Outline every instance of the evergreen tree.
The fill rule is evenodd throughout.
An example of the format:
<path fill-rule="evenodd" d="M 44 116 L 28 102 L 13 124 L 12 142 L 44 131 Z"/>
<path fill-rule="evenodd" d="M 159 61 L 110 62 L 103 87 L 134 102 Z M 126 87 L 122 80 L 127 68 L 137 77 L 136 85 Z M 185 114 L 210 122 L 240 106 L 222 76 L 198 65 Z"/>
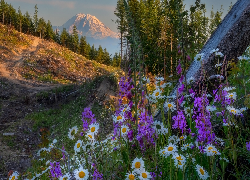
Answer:
<path fill-rule="evenodd" d="M 19 29 L 20 27 L 19 32 L 22 32 L 22 26 L 23 16 L 19 5 L 18 11 L 19 25 Z"/>
<path fill-rule="evenodd" d="M 94 46 L 94 44 L 93 44 L 90 50 L 89 54 L 89 58 L 92 60 L 96 60 L 97 51 L 96 50 Z"/>
<path fill-rule="evenodd" d="M 74 24 L 73 28 L 72 39 L 72 43 L 73 47 L 72 48 L 74 52 L 78 52 L 79 44 L 79 39 L 77 29 L 77 28 Z"/>
<path fill-rule="evenodd" d="M 8 10 L 7 17 L 8 15 L 7 19 L 8 23 L 10 26 L 15 26 L 13 27 L 17 28 L 17 23 L 18 25 L 17 20 L 18 22 L 16 10 L 14 8 L 11 4 L 8 6 Z"/>
<path fill-rule="evenodd" d="M 63 45 L 65 48 L 67 45 L 67 40 L 69 35 L 67 31 L 66 32 L 66 28 L 63 28 L 63 30 L 60 36 L 60 41 L 62 46 Z"/>
<path fill-rule="evenodd" d="M 55 34 L 52 27 L 50 20 L 49 19 L 46 25 L 46 29 L 45 36 L 46 39 L 50 40 L 54 39 Z"/>
<path fill-rule="evenodd" d="M 222 19 L 223 18 L 221 18 L 223 14 L 222 10 L 222 6 L 221 4 L 221 8 L 219 12 L 217 11 L 215 14 L 213 10 L 213 5 L 212 8 L 210 18 L 209 32 L 211 35 L 220 23 L 221 23 Z"/>
<path fill-rule="evenodd" d="M 84 56 L 88 59 L 90 59 L 90 55 L 91 47 L 89 43 L 87 43 L 86 52 L 86 56 Z"/>
<path fill-rule="evenodd" d="M 35 8 L 35 10 L 33 18 L 34 25 L 35 33 L 37 32 L 38 24 L 38 13 L 37 15 L 38 11 L 38 8 L 36 3 Z"/>
<path fill-rule="evenodd" d="M 28 34 L 30 30 L 31 23 L 30 19 L 30 15 L 29 14 L 27 10 L 23 17 L 23 31 Z"/>
<path fill-rule="evenodd" d="M 112 66 L 117 67 L 119 67 L 121 63 L 121 57 L 119 52 L 119 56 L 117 52 L 116 52 L 113 58 L 112 62 Z"/>
<path fill-rule="evenodd" d="M 106 48 L 104 48 L 103 57 L 103 64 L 110 65 L 111 64 L 111 60 L 112 60 L 110 56 L 112 55 L 109 55 L 109 51 L 108 53 Z"/>
<path fill-rule="evenodd" d="M 2 17 L 1 15 L 2 19 L 2 23 L 4 24 L 5 20 L 4 22 L 5 18 L 5 14 L 7 10 L 7 2 L 6 4 L 4 0 L 1 0 L 0 5 L 0 10 Z"/>
<path fill-rule="evenodd" d="M 101 63 L 105 62 L 103 60 L 103 53 L 104 53 L 102 48 L 100 44 L 99 46 L 96 59 L 97 62 Z"/>
<path fill-rule="evenodd" d="M 43 38 L 43 36 L 46 30 L 46 23 L 44 19 L 43 18 L 39 18 L 37 29 L 37 32 L 41 33 L 40 34 L 40 38 Z"/>
<path fill-rule="evenodd" d="M 53 39 L 56 43 L 61 44 L 60 37 L 59 32 L 58 34 L 58 29 L 56 29 L 54 34 L 55 34 L 53 37 Z"/>
<path fill-rule="evenodd" d="M 88 55 L 87 48 L 86 36 L 85 36 L 80 38 L 79 51 L 80 54 L 86 57 L 87 53 Z"/>

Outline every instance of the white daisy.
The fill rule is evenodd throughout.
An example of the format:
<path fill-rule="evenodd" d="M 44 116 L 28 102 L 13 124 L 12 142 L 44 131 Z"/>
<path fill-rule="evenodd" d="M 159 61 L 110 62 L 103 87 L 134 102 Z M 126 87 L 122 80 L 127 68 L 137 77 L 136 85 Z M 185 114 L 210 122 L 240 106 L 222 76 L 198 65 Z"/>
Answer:
<path fill-rule="evenodd" d="M 20 174 L 16 171 L 15 170 L 9 178 L 9 180 L 18 180 L 19 175 Z"/>
<path fill-rule="evenodd" d="M 164 97 L 160 95 L 163 93 L 162 92 L 159 88 L 155 90 L 151 96 L 153 99 L 160 99 Z"/>
<path fill-rule="evenodd" d="M 189 84 L 193 82 L 194 80 L 194 79 L 191 75 L 191 77 L 187 79 L 187 84 Z"/>
<path fill-rule="evenodd" d="M 135 158 L 132 163 L 132 170 L 133 168 L 136 172 L 140 172 L 141 169 L 144 168 L 144 162 L 141 157 L 139 160 L 139 158 Z"/>
<path fill-rule="evenodd" d="M 187 137 L 186 135 L 183 135 L 179 137 L 179 141 L 182 140 L 184 141 Z"/>
<path fill-rule="evenodd" d="M 88 133 L 93 133 L 95 136 L 98 132 L 99 128 L 99 123 L 94 123 L 89 125 L 89 129 Z"/>
<path fill-rule="evenodd" d="M 76 134 L 78 130 L 77 126 L 72 127 L 70 130 L 69 128 L 69 132 L 68 137 L 73 140 L 75 138 L 74 135 Z"/>
<path fill-rule="evenodd" d="M 168 129 L 166 128 L 164 128 L 164 126 L 162 122 L 158 121 L 154 121 L 153 123 L 153 127 L 157 133 L 157 134 L 161 134 L 166 135 L 164 134 L 168 133 Z"/>
<path fill-rule="evenodd" d="M 80 149 L 82 145 L 82 141 L 80 140 L 78 140 L 75 145 L 74 148 L 75 152 L 80 152 Z"/>
<path fill-rule="evenodd" d="M 187 116 L 190 117 L 190 111 L 192 116 L 193 112 L 193 109 L 192 109 L 189 107 L 184 107 L 184 111 Z"/>
<path fill-rule="evenodd" d="M 250 58 L 244 55 L 245 56 L 239 56 L 238 59 L 241 60 L 249 60 Z"/>
<path fill-rule="evenodd" d="M 187 150 L 187 148 L 192 148 L 190 147 L 194 145 L 191 143 L 185 143 L 187 144 L 183 144 L 183 146 L 181 148 L 182 151 Z"/>
<path fill-rule="evenodd" d="M 201 54 L 197 54 L 194 58 L 195 62 L 196 61 L 198 60 L 198 61 L 203 59 L 204 53 L 199 53 Z"/>
<path fill-rule="evenodd" d="M 238 110 L 241 112 L 241 113 L 247 110 L 247 107 L 245 107 Z"/>
<path fill-rule="evenodd" d="M 214 49 L 210 51 L 211 54 L 215 52 L 218 52 L 219 51 L 218 47 L 217 49 Z"/>
<path fill-rule="evenodd" d="M 177 149 L 176 145 L 175 145 L 171 143 L 169 145 L 164 148 L 164 149 L 166 153 L 165 152 L 165 157 L 166 157 L 172 154 L 173 155 L 177 150 Z"/>
<path fill-rule="evenodd" d="M 122 116 L 124 116 L 125 112 L 130 111 L 130 106 L 127 105 L 123 107 L 121 113 Z"/>
<path fill-rule="evenodd" d="M 220 155 L 221 153 L 215 148 L 216 147 L 210 144 L 208 144 L 204 149 L 204 150 L 207 155 L 207 156 Z"/>
<path fill-rule="evenodd" d="M 87 133 L 86 136 L 88 139 L 88 140 L 93 141 L 95 141 L 94 134 L 92 133 Z"/>
<path fill-rule="evenodd" d="M 200 178 L 204 180 L 205 180 L 210 176 L 208 174 L 203 167 L 197 164 L 196 167 L 196 169 Z"/>
<path fill-rule="evenodd" d="M 126 173 L 126 177 L 125 175 L 126 179 L 124 180 L 135 180 L 136 178 L 136 173 L 137 172 L 133 171 L 129 173 Z"/>
<path fill-rule="evenodd" d="M 233 93 L 228 93 L 225 97 L 229 98 L 227 99 L 232 99 L 236 100 L 237 95 L 236 92 L 231 92 Z"/>
<path fill-rule="evenodd" d="M 206 110 L 210 112 L 217 110 L 216 109 L 216 107 L 210 106 L 206 106 Z"/>
<path fill-rule="evenodd" d="M 186 160 L 186 159 L 183 155 L 176 153 L 174 153 L 173 156 L 175 166 L 180 167 L 178 168 L 183 169 L 183 166 L 185 166 Z"/>
<path fill-rule="evenodd" d="M 158 81 L 164 81 L 164 78 L 162 77 L 155 77 L 155 80 Z"/>
<path fill-rule="evenodd" d="M 121 134 L 122 136 L 126 136 L 129 130 L 129 127 L 126 125 L 122 125 L 121 128 Z"/>
<path fill-rule="evenodd" d="M 124 122 L 125 119 L 124 116 L 120 115 L 116 116 L 117 115 L 112 115 L 114 123 L 115 122 L 116 123 L 120 122 Z"/>
<path fill-rule="evenodd" d="M 87 169 L 83 169 L 82 165 L 80 168 L 75 170 L 74 172 L 74 176 L 76 179 L 77 180 L 87 180 L 89 177 L 89 173 Z"/>
<path fill-rule="evenodd" d="M 70 180 L 71 178 L 71 177 L 70 173 L 66 173 L 66 174 L 60 177 L 59 180 Z"/>
<path fill-rule="evenodd" d="M 220 52 L 215 52 L 215 56 L 223 57 L 224 55 Z"/>
<path fill-rule="evenodd" d="M 226 87 L 222 90 L 229 92 L 227 91 L 235 90 L 237 88 L 233 87 Z"/>
<path fill-rule="evenodd" d="M 173 113 L 174 110 L 176 110 L 176 106 L 174 102 L 170 103 L 172 102 L 166 102 L 164 107 L 166 107 L 168 112 L 170 109 Z"/>
<path fill-rule="evenodd" d="M 149 172 L 146 171 L 145 168 L 142 168 L 139 174 L 139 179 L 142 180 L 148 180 L 152 178 L 152 177 Z"/>
<path fill-rule="evenodd" d="M 238 110 L 234 108 L 235 107 L 227 106 L 227 110 L 233 114 L 235 115 L 239 113 L 239 110 Z"/>
<path fill-rule="evenodd" d="M 220 64 L 216 64 L 215 67 L 215 68 L 223 66 L 222 65 L 222 63 L 218 63 Z"/>
<path fill-rule="evenodd" d="M 176 144 L 180 141 L 179 140 L 178 136 L 174 135 L 173 135 L 169 137 L 168 142 L 173 142 L 171 143 Z"/>

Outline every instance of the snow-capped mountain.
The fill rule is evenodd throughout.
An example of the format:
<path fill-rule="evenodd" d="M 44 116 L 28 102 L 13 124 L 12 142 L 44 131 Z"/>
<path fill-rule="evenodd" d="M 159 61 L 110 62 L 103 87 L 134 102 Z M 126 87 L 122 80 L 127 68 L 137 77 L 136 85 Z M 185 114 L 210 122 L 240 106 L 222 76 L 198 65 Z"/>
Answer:
<path fill-rule="evenodd" d="M 58 29 L 60 34 L 64 28 L 71 34 L 73 31 L 73 26 L 76 25 L 79 36 L 79 38 L 82 36 L 86 36 L 87 42 L 92 46 L 94 43 L 95 48 L 98 48 L 100 44 L 104 49 L 106 47 L 109 53 L 113 56 L 115 52 L 119 52 L 119 38 L 118 33 L 114 32 L 109 28 L 106 26 L 98 19 L 94 16 L 89 14 L 85 14 L 79 13 L 74 16 L 61 26 L 53 26 L 53 30 Z"/>

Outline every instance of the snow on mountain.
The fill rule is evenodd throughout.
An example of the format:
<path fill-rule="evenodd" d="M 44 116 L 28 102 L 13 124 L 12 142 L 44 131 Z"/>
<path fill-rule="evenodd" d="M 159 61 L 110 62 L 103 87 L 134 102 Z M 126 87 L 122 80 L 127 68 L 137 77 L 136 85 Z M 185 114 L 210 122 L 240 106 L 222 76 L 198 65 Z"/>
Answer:
<path fill-rule="evenodd" d="M 67 21 L 66 23 L 61 26 L 53 26 L 54 30 L 58 29 L 60 34 L 64 28 L 71 34 L 73 31 L 73 26 L 76 25 L 79 36 L 79 38 L 82 36 L 86 36 L 87 42 L 92 46 L 94 43 L 95 48 L 98 48 L 100 44 L 104 50 L 105 46 L 112 56 L 113 56 L 115 52 L 119 52 L 119 38 L 118 33 L 114 32 L 109 28 L 106 26 L 98 19 L 95 16 L 88 14 L 79 13 L 74 16 Z"/>

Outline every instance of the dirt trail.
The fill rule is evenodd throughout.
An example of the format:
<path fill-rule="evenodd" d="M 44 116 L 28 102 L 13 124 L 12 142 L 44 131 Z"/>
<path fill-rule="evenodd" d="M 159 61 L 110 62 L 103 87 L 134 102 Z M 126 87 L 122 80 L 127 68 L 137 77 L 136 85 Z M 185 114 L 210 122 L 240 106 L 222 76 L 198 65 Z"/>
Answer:
<path fill-rule="evenodd" d="M 33 80 L 29 80 L 25 79 L 17 72 L 17 68 L 23 63 L 24 59 L 25 56 L 31 54 L 36 53 L 39 49 L 40 42 L 43 41 L 40 39 L 35 37 L 33 41 L 32 45 L 29 49 L 25 49 L 18 55 L 10 59 L 5 61 L 5 63 L 0 64 L 0 77 L 4 77 L 5 78 L 9 81 L 14 84 L 21 85 L 21 86 L 29 89 L 34 91 L 33 93 L 44 90 L 48 90 L 59 86 L 61 85 L 53 85 L 44 83 L 40 83 L 36 82 Z"/>

